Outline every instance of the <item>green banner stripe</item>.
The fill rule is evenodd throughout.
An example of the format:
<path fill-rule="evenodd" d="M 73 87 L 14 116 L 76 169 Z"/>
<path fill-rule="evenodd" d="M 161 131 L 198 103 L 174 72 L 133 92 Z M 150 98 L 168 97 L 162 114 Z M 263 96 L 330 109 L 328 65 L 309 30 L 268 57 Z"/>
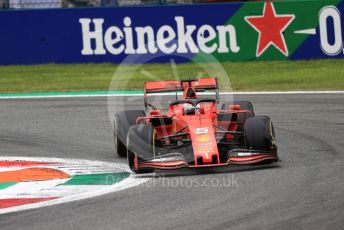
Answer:
<path fill-rule="evenodd" d="M 0 183 L 0 190 L 5 189 L 16 184 L 16 183 L 9 182 L 7 183 Z"/>
<path fill-rule="evenodd" d="M 240 9 L 223 24 L 227 25 L 231 25 L 235 26 L 237 42 L 240 47 L 240 51 L 236 53 L 231 52 L 225 53 L 219 53 L 217 52 L 212 54 L 221 62 L 228 61 L 266 60 L 284 60 L 289 59 L 271 44 L 268 48 L 261 56 L 257 58 L 256 55 L 259 33 L 250 25 L 245 21 L 245 17 L 250 16 L 262 16 L 265 2 L 249 2 L 242 5 Z M 289 57 L 296 51 L 309 36 L 306 34 L 294 34 L 295 31 L 319 27 L 319 12 L 324 6 L 331 5 L 338 5 L 342 0 L 336 0 L 318 1 L 312 0 L 307 2 L 307 12 L 305 12 L 305 1 L 284 1 L 278 2 L 272 1 L 277 15 L 294 15 L 295 18 L 283 33 L 288 51 L 289 51 Z M 202 62 L 207 54 L 201 53 L 193 57 L 193 62 Z M 209 42 L 208 46 L 219 43 L 219 34 L 215 39 Z"/>
<path fill-rule="evenodd" d="M 130 173 L 126 172 L 121 172 L 119 173 L 112 173 L 98 174 L 78 175 L 72 176 L 72 178 L 63 184 L 61 184 L 61 186 L 68 185 L 111 185 L 119 182 L 129 177 Z"/>

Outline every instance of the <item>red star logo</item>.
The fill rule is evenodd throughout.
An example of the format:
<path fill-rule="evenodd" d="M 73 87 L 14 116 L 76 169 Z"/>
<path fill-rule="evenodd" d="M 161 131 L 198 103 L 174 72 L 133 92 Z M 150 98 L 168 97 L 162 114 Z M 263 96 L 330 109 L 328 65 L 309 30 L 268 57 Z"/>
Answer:
<path fill-rule="evenodd" d="M 257 46 L 256 55 L 257 57 L 261 56 L 270 45 L 274 46 L 286 56 L 289 54 L 288 50 L 283 33 L 289 25 L 294 19 L 296 15 L 277 15 L 275 11 L 274 5 L 269 1 L 267 1 L 264 6 L 263 15 L 259 16 L 249 16 L 245 17 L 245 20 L 259 33 L 259 37 Z"/>

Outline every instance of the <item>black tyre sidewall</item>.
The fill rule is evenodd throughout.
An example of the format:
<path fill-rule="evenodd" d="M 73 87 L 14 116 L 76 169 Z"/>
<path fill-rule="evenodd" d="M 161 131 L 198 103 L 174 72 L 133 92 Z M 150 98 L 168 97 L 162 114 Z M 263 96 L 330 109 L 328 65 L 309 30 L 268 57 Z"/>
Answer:
<path fill-rule="evenodd" d="M 128 163 L 131 170 L 137 173 L 145 173 L 154 171 L 152 170 L 134 169 L 134 162 L 135 156 L 139 160 L 153 157 L 155 153 L 154 139 L 153 134 L 154 136 L 154 129 L 151 124 L 144 125 L 146 124 L 139 124 L 141 125 L 136 125 L 129 128 L 127 139 L 127 147 Z"/>
<path fill-rule="evenodd" d="M 269 151 L 273 147 L 275 138 L 273 125 L 270 118 L 266 116 L 256 116 L 247 119 L 244 125 L 244 129 L 246 145 L 247 148 L 255 150 L 260 150 Z"/>
<path fill-rule="evenodd" d="M 125 111 L 121 111 L 115 114 L 114 123 L 114 139 L 116 144 L 115 145 L 115 150 L 119 156 L 124 157 L 126 156 L 126 140 L 129 128 L 134 125 L 136 125 L 136 121 L 138 117 L 143 117 L 145 116 L 145 112 L 141 110 L 129 110 Z"/>
<path fill-rule="evenodd" d="M 115 149 L 115 153 L 121 157 L 126 157 L 126 147 L 124 143 L 123 145 L 123 142 L 118 138 L 117 131 L 117 123 L 115 118 L 114 125 L 114 137 Z"/>
<path fill-rule="evenodd" d="M 240 105 L 240 109 L 242 110 L 246 110 L 250 111 L 251 114 L 247 113 L 241 113 L 238 115 L 238 119 L 237 121 L 242 123 L 239 126 L 238 124 L 237 131 L 239 132 L 243 132 L 244 128 L 244 124 L 246 120 L 247 119 L 254 116 L 254 111 L 252 103 L 248 101 L 237 101 L 235 100 L 231 103 L 226 103 L 222 104 L 221 109 L 224 110 L 228 110 L 231 105 Z M 239 141 L 242 145 L 244 142 L 243 138 L 239 138 Z"/>
<path fill-rule="evenodd" d="M 251 102 L 249 101 L 238 101 L 234 100 L 234 101 L 230 103 L 226 103 L 222 104 L 221 108 L 222 110 L 226 110 L 232 105 L 240 105 L 240 109 L 242 110 L 246 110 L 250 111 L 252 116 L 256 115 L 254 113 L 254 111 L 253 106 Z"/>

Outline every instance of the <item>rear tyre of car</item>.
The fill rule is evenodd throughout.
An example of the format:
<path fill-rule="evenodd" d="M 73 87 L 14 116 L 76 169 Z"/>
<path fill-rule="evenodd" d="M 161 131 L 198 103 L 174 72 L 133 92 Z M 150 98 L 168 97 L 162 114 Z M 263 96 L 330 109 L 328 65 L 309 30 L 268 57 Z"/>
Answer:
<path fill-rule="evenodd" d="M 149 173 L 155 170 L 150 169 L 140 169 L 138 162 L 143 159 L 152 158 L 155 154 L 155 133 L 154 129 L 151 124 L 142 124 L 136 125 L 131 127 L 128 132 L 127 141 L 127 153 L 128 163 L 131 170 L 136 173 Z"/>
<path fill-rule="evenodd" d="M 237 118 L 236 119 L 237 122 L 241 122 L 240 123 L 238 126 L 236 131 L 241 132 L 245 131 L 244 130 L 244 124 L 246 120 L 247 119 L 254 116 L 254 111 L 252 103 L 248 101 L 240 101 L 234 100 L 234 101 L 230 103 L 226 103 L 222 104 L 221 109 L 224 110 L 229 110 L 231 105 L 240 105 L 240 109 L 243 110 L 247 110 L 251 113 L 239 113 Z M 240 136 L 238 139 L 240 147 L 241 146 L 245 145 L 245 143 L 244 136 Z"/>
<path fill-rule="evenodd" d="M 245 136 L 246 146 L 248 149 L 257 150 L 268 151 L 272 150 L 275 146 L 275 135 L 274 128 L 272 122 L 270 118 L 266 116 L 256 116 L 247 119 L 244 125 L 244 132 Z"/>
<path fill-rule="evenodd" d="M 122 111 L 118 112 L 115 114 L 114 123 L 114 134 L 115 152 L 118 156 L 122 157 L 126 157 L 127 155 L 126 141 L 129 128 L 134 125 L 136 125 L 136 121 L 138 117 L 143 117 L 145 116 L 145 112 L 140 110 L 129 110 L 127 111 Z"/>
<path fill-rule="evenodd" d="M 221 109 L 222 110 L 227 110 L 229 109 L 231 105 L 240 105 L 240 109 L 242 110 L 246 110 L 250 111 L 252 117 L 253 116 L 255 115 L 254 112 L 253 106 L 251 102 L 247 101 L 238 101 L 234 100 L 234 101 L 230 103 L 226 103 L 222 104 Z"/>

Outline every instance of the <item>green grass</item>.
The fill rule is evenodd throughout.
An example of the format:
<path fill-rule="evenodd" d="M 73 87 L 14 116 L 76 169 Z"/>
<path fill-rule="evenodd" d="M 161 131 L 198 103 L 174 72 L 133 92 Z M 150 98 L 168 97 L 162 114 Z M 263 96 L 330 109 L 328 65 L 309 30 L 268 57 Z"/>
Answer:
<path fill-rule="evenodd" d="M 114 78 L 111 85 L 111 90 L 138 89 L 142 90 L 144 82 L 150 79 L 158 80 L 161 79 L 175 79 L 172 68 L 170 64 L 146 64 L 142 66 L 134 65 L 120 66 L 112 64 L 78 64 L 68 65 L 48 64 L 46 65 L 14 66 L 0 66 L 0 93 L 33 92 L 68 91 L 85 91 L 108 90 L 112 78 Z M 227 62 L 222 64 L 230 79 L 231 87 L 234 91 L 275 91 L 298 90 L 344 90 L 344 60 L 314 60 L 310 61 L 281 61 L 259 62 L 239 62 L 233 63 Z M 186 78 L 198 76 L 206 77 L 207 75 L 203 68 L 212 67 L 211 63 L 205 64 L 201 67 L 193 63 L 177 65 L 178 75 L 182 78 Z M 228 90 L 231 88 L 227 85 L 221 85 L 222 90 Z M 149 75 L 143 74 L 143 71 Z"/>

